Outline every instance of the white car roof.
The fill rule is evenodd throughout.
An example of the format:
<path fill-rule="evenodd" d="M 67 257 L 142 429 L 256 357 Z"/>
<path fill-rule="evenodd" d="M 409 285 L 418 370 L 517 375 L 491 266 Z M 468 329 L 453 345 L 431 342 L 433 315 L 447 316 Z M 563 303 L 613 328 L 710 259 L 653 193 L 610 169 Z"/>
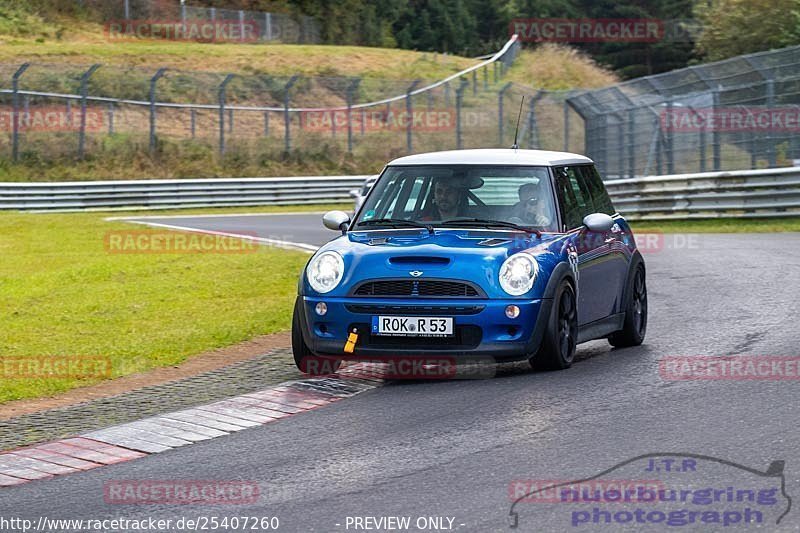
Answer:
<path fill-rule="evenodd" d="M 591 159 L 581 155 L 571 153 L 539 150 L 507 149 L 472 149 L 470 150 L 456 150 L 424 153 L 401 157 L 390 162 L 388 166 L 411 165 L 437 165 L 470 164 L 536 166 L 549 166 L 594 163 Z"/>

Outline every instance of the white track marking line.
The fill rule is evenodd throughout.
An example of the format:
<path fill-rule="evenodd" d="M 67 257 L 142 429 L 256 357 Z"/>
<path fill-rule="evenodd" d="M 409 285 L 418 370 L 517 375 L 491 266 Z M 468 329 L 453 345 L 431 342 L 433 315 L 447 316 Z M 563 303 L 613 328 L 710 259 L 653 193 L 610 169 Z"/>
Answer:
<path fill-rule="evenodd" d="M 125 217 L 108 217 L 103 220 L 110 221 L 140 219 L 171 219 L 194 218 L 207 218 L 236 217 L 241 216 L 245 217 L 256 216 L 296 215 L 324 215 L 325 211 L 308 211 L 304 212 L 280 212 L 258 213 L 241 213 L 219 214 L 169 215 L 123 216 Z"/>
<path fill-rule="evenodd" d="M 173 230 L 197 233 L 236 238 L 256 242 L 281 248 L 298 249 L 310 253 L 316 252 L 319 247 L 311 244 L 279 240 L 219 231 L 209 230 L 159 223 L 135 220 L 126 220 L 131 223 L 164 228 Z"/>

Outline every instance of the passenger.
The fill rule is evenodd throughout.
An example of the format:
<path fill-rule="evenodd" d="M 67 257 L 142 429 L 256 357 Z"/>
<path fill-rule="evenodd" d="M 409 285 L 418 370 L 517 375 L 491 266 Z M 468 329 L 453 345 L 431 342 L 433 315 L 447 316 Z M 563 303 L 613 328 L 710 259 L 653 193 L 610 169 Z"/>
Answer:
<path fill-rule="evenodd" d="M 513 210 L 515 216 L 521 220 L 525 224 L 542 227 L 547 227 L 551 225 L 552 221 L 552 217 L 549 211 L 547 202 L 544 201 L 544 193 L 539 186 L 533 183 L 526 183 L 519 188 L 518 193 L 520 200 L 515 206 Z"/>

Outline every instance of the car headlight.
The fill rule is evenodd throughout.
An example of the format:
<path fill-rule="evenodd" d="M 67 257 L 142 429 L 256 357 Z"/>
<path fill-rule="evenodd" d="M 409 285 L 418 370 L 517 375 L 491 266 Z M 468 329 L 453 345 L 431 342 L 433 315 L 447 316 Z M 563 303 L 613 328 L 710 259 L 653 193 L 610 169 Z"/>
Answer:
<path fill-rule="evenodd" d="M 331 251 L 327 251 L 318 255 L 311 260 L 306 270 L 307 278 L 312 288 L 319 293 L 327 293 L 334 289 L 342 279 L 344 271 L 344 262 L 342 257 L 339 253 Z"/>
<path fill-rule="evenodd" d="M 526 253 L 518 253 L 508 258 L 502 265 L 499 272 L 499 281 L 502 289 L 510 295 L 515 296 L 519 296 L 529 291 L 532 287 L 538 273 L 538 265 L 534 257 Z"/>

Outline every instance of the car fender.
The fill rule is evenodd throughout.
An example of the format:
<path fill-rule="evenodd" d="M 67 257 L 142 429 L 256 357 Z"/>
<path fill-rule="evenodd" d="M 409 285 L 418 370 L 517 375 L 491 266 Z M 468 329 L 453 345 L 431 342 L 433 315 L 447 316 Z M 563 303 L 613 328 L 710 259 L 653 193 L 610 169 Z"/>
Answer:
<path fill-rule="evenodd" d="M 634 250 L 629 263 L 624 285 L 623 286 L 619 301 L 619 307 L 616 312 L 620 313 L 625 312 L 626 303 L 627 301 L 629 288 L 631 285 L 631 280 L 636 268 L 637 268 L 640 263 L 645 270 L 645 280 L 646 278 L 646 266 L 643 258 L 639 250 Z"/>
<path fill-rule="evenodd" d="M 535 353 L 538 349 L 549 321 L 552 310 L 554 297 L 557 290 L 562 281 L 566 279 L 572 284 L 573 289 L 577 290 L 577 286 L 574 274 L 573 269 L 568 261 L 560 261 L 551 272 L 550 277 L 543 293 L 542 302 L 535 326 L 526 347 L 526 351 L 529 355 Z"/>

